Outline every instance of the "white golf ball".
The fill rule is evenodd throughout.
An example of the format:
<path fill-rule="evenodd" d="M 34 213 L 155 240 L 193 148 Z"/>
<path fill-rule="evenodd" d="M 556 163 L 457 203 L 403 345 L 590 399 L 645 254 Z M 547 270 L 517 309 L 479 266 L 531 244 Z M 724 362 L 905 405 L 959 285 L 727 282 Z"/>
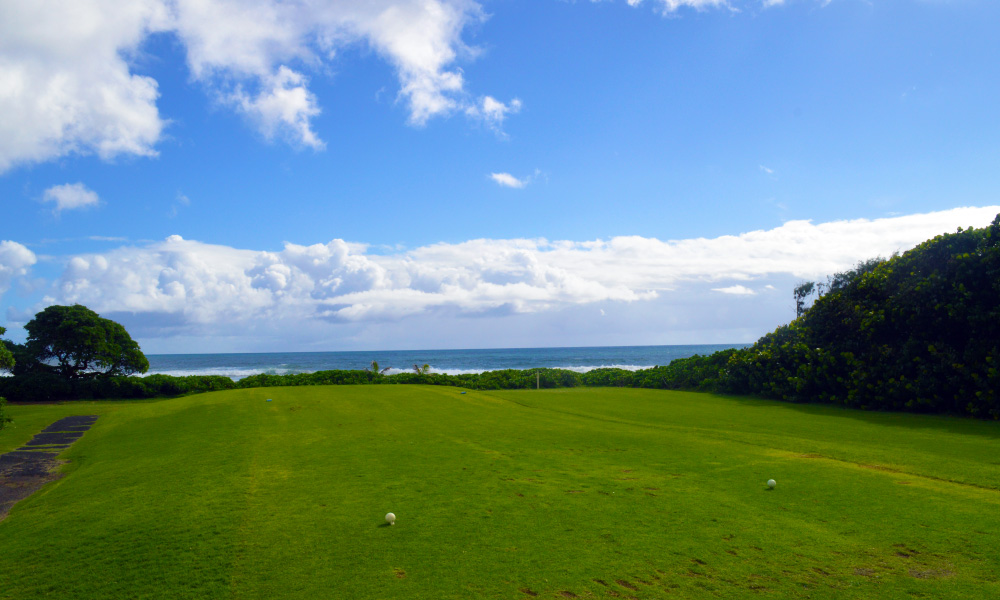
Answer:
<path fill-rule="evenodd" d="M 385 519 L 390 525 L 394 524 L 396 518 L 394 514 L 390 512 L 386 514 Z"/>
<path fill-rule="evenodd" d="M 768 487 L 772 489 L 775 488 L 776 484 L 776 481 L 773 479 L 771 479 L 767 481 L 767 483 Z"/>

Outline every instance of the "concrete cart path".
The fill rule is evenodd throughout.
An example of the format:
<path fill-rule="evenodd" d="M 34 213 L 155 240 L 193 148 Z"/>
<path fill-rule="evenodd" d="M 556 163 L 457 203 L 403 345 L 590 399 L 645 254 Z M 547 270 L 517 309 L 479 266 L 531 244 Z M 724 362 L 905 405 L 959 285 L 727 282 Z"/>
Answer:
<path fill-rule="evenodd" d="M 56 457 L 84 434 L 98 418 L 96 415 L 66 417 L 55 422 L 36 435 L 24 446 L 0 456 L 0 522 L 4 519 L 13 505 L 40 489 L 44 484 L 59 477 L 55 470 L 61 463 Z"/>

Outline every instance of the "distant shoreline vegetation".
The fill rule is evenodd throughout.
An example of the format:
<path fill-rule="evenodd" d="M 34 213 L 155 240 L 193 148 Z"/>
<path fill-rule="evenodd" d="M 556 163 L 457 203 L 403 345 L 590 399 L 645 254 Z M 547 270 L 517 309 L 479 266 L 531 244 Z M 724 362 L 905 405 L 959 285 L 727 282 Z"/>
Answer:
<path fill-rule="evenodd" d="M 413 373 L 386 374 L 374 361 L 369 370 L 330 370 L 293 374 L 255 374 L 236 381 L 224 376 L 172 376 L 157 374 L 141 377 L 118 375 L 114 369 L 146 372 L 111 353 L 100 364 L 112 365 L 112 372 L 92 377 L 67 377 L 51 367 L 27 369 L 0 380 L 0 395 L 19 402 L 117 398 L 144 398 L 240 388 L 316 385 L 425 384 L 488 390 L 575 387 L 625 387 L 705 391 L 746 395 L 791 402 L 831 404 L 860 409 L 957 414 L 1000 420 L 1000 219 L 999 214 L 988 227 L 940 235 L 903 254 L 860 262 L 855 268 L 832 276 L 825 283 L 805 282 L 794 289 L 798 317 L 749 346 L 672 360 L 668 365 L 636 370 L 600 368 L 584 372 L 549 368 L 499 370 L 465 374 L 429 374 L 426 368 L 415 368 Z M 10 344 L 15 359 L 20 361 L 26 350 Z"/>
<path fill-rule="evenodd" d="M 139 377 L 101 377 L 70 382 L 48 373 L 0 379 L 0 392 L 13 402 L 47 402 L 67 400 L 138 399 L 235 389 L 268 387 L 330 385 L 397 385 L 418 384 L 452 386 L 477 390 L 542 389 L 580 387 L 637 387 L 661 389 L 710 389 L 703 368 L 690 369 L 689 361 L 714 363 L 723 353 L 717 353 L 707 357 L 699 356 L 676 360 L 667 366 L 636 370 L 599 368 L 584 372 L 561 369 L 508 369 L 469 374 L 398 373 L 391 375 L 361 370 L 330 370 L 293 374 L 255 374 L 236 380 L 220 375 L 173 376 L 158 374 Z"/>

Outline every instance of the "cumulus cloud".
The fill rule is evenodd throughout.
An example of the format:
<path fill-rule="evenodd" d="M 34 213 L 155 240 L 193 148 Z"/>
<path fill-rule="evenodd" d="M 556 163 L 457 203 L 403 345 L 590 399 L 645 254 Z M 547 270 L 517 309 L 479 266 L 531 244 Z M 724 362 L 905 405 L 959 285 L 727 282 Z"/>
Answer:
<path fill-rule="evenodd" d="M 55 204 L 53 211 L 57 214 L 64 210 L 70 210 L 95 207 L 99 204 L 98 195 L 81 183 L 52 186 L 43 192 L 42 202 Z"/>
<path fill-rule="evenodd" d="M 17 278 L 26 276 L 32 265 L 36 263 L 37 259 L 34 253 L 23 245 L 16 242 L 6 241 L 0 241 L 0 297 L 10 288 L 12 282 Z"/>
<path fill-rule="evenodd" d="M 324 146 L 312 123 L 320 111 L 318 99 L 308 86 L 306 71 L 325 74 L 344 48 L 361 45 L 372 49 L 395 69 L 399 83 L 398 99 L 406 105 L 410 124 L 422 125 L 432 118 L 463 110 L 502 135 L 503 121 L 521 107 L 518 99 L 506 104 L 488 96 L 473 101 L 458 63 L 477 54 L 461 40 L 467 27 L 486 18 L 479 3 L 473 0 L 343 0 L 320 3 L 304 0 L 138 0 L 123 4 L 114 0 L 39 0 L 0 3 L 0 126 L 0 173 L 18 164 L 40 162 L 73 153 L 96 154 L 105 160 L 120 155 L 152 156 L 166 124 L 155 105 L 159 94 L 156 80 L 133 73 L 129 62 L 152 33 L 174 34 L 184 48 L 191 76 L 206 87 L 212 97 L 244 114 L 268 138 L 281 138 L 315 149 Z"/>
<path fill-rule="evenodd" d="M 239 249 L 171 237 L 158 243 L 70 257 L 52 292 L 54 302 L 86 304 L 101 313 L 130 314 L 147 323 L 169 323 L 172 331 L 205 332 L 224 325 L 236 326 L 262 322 L 369 323 L 392 322 L 435 314 L 489 317 L 553 313 L 579 306 L 645 302 L 664 297 L 682 298 L 693 289 L 704 289 L 731 296 L 762 297 L 746 284 L 756 280 L 758 289 L 768 289 L 770 281 L 819 278 L 854 266 L 859 260 L 905 250 L 926 239 L 961 226 L 984 226 L 1000 209 L 987 206 L 875 220 L 856 220 L 816 224 L 794 220 L 774 229 L 708 239 L 663 240 L 634 236 L 591 241 L 548 241 L 543 239 L 473 240 L 451 244 L 441 243 L 392 254 L 371 254 L 365 246 L 340 240 L 306 246 L 289 243 L 279 252 Z M 20 262 L 9 260 L 14 270 L 31 266 L 19 245 Z"/>
<path fill-rule="evenodd" d="M 155 156 L 154 146 L 165 124 L 155 104 L 159 93 L 157 83 L 149 77 L 132 74 L 125 58 L 150 34 L 167 26 L 167 10 L 162 2 L 147 0 L 123 3 L 112 0 L 40 0 L 28 2 L 0 2 L 0 116 L 0 173 L 17 164 L 44 161 L 73 153 L 96 154 L 104 160 L 123 155 Z"/>
<path fill-rule="evenodd" d="M 320 113 L 315 96 L 306 88 L 304 76 L 282 65 L 274 76 L 263 77 L 263 88 L 257 94 L 250 96 L 241 87 L 231 95 L 231 101 L 258 126 L 259 130 L 270 140 L 281 134 L 293 143 L 298 143 L 319 150 L 326 146 L 312 129 L 310 119 Z"/>

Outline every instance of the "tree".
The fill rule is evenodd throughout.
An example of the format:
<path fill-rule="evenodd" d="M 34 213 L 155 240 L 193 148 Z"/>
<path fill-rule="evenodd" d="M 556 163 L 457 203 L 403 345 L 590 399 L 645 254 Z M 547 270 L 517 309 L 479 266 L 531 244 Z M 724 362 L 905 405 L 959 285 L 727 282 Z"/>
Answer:
<path fill-rule="evenodd" d="M 54 368 L 63 378 L 73 380 L 96 375 L 106 376 L 127 375 L 146 372 L 150 366 L 139 346 L 121 325 L 111 320 L 102 318 L 95 312 L 82 305 L 56 306 L 49 307 L 37 314 L 34 319 L 25 325 L 28 335 L 26 346 L 29 355 L 36 361 L 42 363 L 56 362 Z"/>
<path fill-rule="evenodd" d="M 816 288 L 816 284 L 813 282 L 803 282 L 794 288 L 793 293 L 796 304 L 796 317 L 800 317 L 806 311 L 805 301 L 807 297 L 811 295 Z"/>
<path fill-rule="evenodd" d="M 13 356 L 4 343 L 0 343 L 0 371 L 10 371 L 15 365 Z M 6 413 L 6 399 L 0 396 L 0 430 L 4 429 L 7 423 L 13 421 Z M 0 335 L 5 334 L 5 328 L 0 325 Z"/>
<path fill-rule="evenodd" d="M 0 371 L 8 371 L 12 370 L 15 364 L 14 358 L 12 354 L 6 346 L 7 345 L 0 340 Z M 3 335 L 6 331 L 4 327 L 0 326 L 0 335 Z"/>
<path fill-rule="evenodd" d="M 389 371 L 391 367 L 380 368 L 377 361 L 373 360 L 369 367 L 365 367 L 365 371 L 369 371 L 370 376 L 373 381 L 377 378 L 383 375 Z"/>

